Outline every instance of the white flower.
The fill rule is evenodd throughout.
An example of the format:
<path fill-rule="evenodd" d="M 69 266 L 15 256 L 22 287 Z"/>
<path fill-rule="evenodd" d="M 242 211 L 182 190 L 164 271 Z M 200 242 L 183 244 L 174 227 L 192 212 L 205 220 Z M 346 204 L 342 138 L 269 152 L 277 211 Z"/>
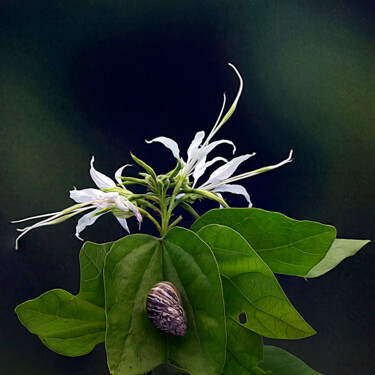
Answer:
<path fill-rule="evenodd" d="M 22 234 L 16 238 L 16 249 L 18 249 L 18 242 L 21 237 L 31 230 L 40 227 L 59 223 L 85 211 L 92 209 L 94 210 L 82 216 L 78 221 L 75 235 L 82 240 L 79 235 L 86 227 L 92 225 L 102 215 L 115 209 L 122 211 L 124 213 L 115 217 L 125 230 L 129 231 L 126 219 L 134 214 L 140 224 L 142 217 L 137 207 L 124 196 L 131 193 L 122 186 L 125 195 L 118 192 L 105 192 L 99 189 L 106 189 L 117 188 L 116 183 L 110 178 L 95 169 L 93 165 L 94 161 L 94 157 L 92 157 L 91 162 L 90 174 L 98 189 L 90 188 L 79 190 L 75 189 L 70 192 L 70 198 L 74 200 L 77 204 L 62 211 L 48 214 L 40 215 L 12 222 L 16 223 L 39 218 L 46 217 L 46 219 L 23 229 L 18 229 Z M 115 172 L 115 178 L 118 183 L 122 182 L 120 178 L 123 170 L 127 165 L 126 164 Z"/>
<path fill-rule="evenodd" d="M 233 155 L 236 149 L 234 144 L 229 140 L 223 139 L 210 143 L 211 139 L 222 126 L 231 116 L 235 110 L 243 88 L 243 80 L 237 69 L 232 64 L 228 64 L 233 68 L 240 81 L 240 86 L 236 97 L 232 105 L 226 114 L 222 117 L 226 101 L 225 93 L 222 107 L 216 123 L 208 136 L 204 142 L 205 135 L 204 131 L 199 131 L 195 136 L 188 149 L 186 162 L 180 157 L 180 153 L 178 145 L 174 140 L 164 136 L 158 137 L 146 142 L 148 143 L 159 142 L 171 150 L 175 158 L 181 162 L 183 167 L 179 174 L 185 178 L 193 177 L 192 187 L 198 190 L 211 191 L 219 194 L 226 192 L 243 195 L 249 203 L 250 208 L 252 205 L 249 194 L 243 186 L 230 184 L 230 183 L 274 169 L 292 161 L 292 149 L 290 152 L 289 157 L 280 163 L 262 168 L 236 176 L 231 177 L 241 163 L 246 160 L 255 155 L 255 153 L 245 155 L 234 158 L 230 161 L 220 156 L 207 161 L 208 154 L 216 147 L 221 144 L 225 143 L 233 145 Z M 218 161 L 224 161 L 223 165 L 213 172 L 207 181 L 199 187 L 196 187 L 197 181 L 204 173 L 206 169 Z"/>
<path fill-rule="evenodd" d="M 242 185 L 232 184 L 230 183 L 250 177 L 275 169 L 292 161 L 293 150 L 290 150 L 289 157 L 279 163 L 241 174 L 236 176 L 232 176 L 235 171 L 240 164 L 255 154 L 255 153 L 238 157 L 223 165 L 215 171 L 214 171 L 206 182 L 196 189 L 200 190 L 211 191 L 217 193 L 222 193 L 226 192 L 243 195 L 246 199 L 248 201 L 249 207 L 252 207 L 250 197 L 246 189 Z"/>

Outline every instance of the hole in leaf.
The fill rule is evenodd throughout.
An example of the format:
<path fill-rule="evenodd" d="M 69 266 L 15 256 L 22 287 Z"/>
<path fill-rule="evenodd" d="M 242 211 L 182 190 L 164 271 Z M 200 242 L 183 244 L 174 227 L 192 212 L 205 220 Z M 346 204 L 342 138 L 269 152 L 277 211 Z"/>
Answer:
<path fill-rule="evenodd" d="M 242 324 L 246 324 L 247 320 L 247 317 L 245 312 L 244 312 L 240 314 L 239 314 L 238 318 L 240 323 Z"/>

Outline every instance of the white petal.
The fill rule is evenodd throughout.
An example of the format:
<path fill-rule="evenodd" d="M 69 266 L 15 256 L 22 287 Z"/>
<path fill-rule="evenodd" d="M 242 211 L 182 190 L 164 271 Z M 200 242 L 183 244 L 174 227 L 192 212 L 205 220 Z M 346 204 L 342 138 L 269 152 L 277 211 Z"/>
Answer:
<path fill-rule="evenodd" d="M 211 143 L 203 149 L 198 161 L 198 163 L 200 163 L 202 159 L 206 158 L 209 153 L 215 148 L 219 145 L 224 143 L 229 144 L 233 146 L 233 154 L 235 153 L 236 149 L 236 148 L 233 142 L 229 140 L 223 139 Z"/>
<path fill-rule="evenodd" d="M 118 169 L 115 173 L 115 178 L 116 180 L 119 184 L 122 183 L 122 178 L 121 180 L 122 173 L 125 168 L 129 166 L 131 166 L 131 164 L 127 164 L 123 166 Z M 124 187 L 123 185 L 120 186 Z"/>
<path fill-rule="evenodd" d="M 172 151 L 172 153 L 177 160 L 181 159 L 180 158 L 180 154 L 178 145 L 175 141 L 170 138 L 162 136 L 161 136 L 148 141 L 147 139 L 146 142 L 147 143 L 149 144 L 155 142 L 159 142 Z"/>
<path fill-rule="evenodd" d="M 219 196 L 220 199 L 224 200 L 223 196 L 221 196 L 223 195 L 218 192 L 216 194 L 218 196 Z M 220 210 L 222 208 L 224 208 L 224 206 L 220 204 L 219 205 Z"/>
<path fill-rule="evenodd" d="M 203 186 L 208 186 L 208 185 L 217 183 L 226 179 L 232 175 L 241 163 L 253 156 L 255 153 L 251 154 L 249 154 L 237 157 L 225 164 L 212 173 L 207 182 L 202 185 Z"/>
<path fill-rule="evenodd" d="M 135 216 L 139 223 L 143 222 L 142 221 L 142 216 L 139 210 L 138 209 L 132 202 L 128 201 L 127 204 L 129 207 L 133 212 Z"/>
<path fill-rule="evenodd" d="M 117 208 L 121 210 L 126 212 L 129 211 L 129 207 L 127 206 L 127 202 L 126 198 L 123 197 L 119 195 L 117 195 L 113 200 Z"/>
<path fill-rule="evenodd" d="M 18 223 L 31 220 L 38 219 L 36 218 L 50 217 L 54 216 L 60 213 L 61 212 L 53 212 L 55 213 L 44 214 L 30 217 L 18 220 L 14 220 L 9 222 L 13 224 L 15 223 Z"/>
<path fill-rule="evenodd" d="M 228 160 L 222 157 L 215 157 L 215 158 L 208 162 L 205 162 L 205 159 L 202 159 L 200 163 L 196 165 L 195 169 L 193 174 L 194 182 L 193 186 L 195 186 L 198 180 L 204 173 L 206 169 L 218 161 L 223 161 L 227 164 Z"/>
<path fill-rule="evenodd" d="M 141 214 L 136 206 L 131 202 L 125 198 L 121 196 L 119 196 L 114 199 L 114 203 L 115 202 L 117 208 L 126 212 L 128 212 L 130 208 L 131 212 L 132 211 L 139 222 L 142 222 L 142 218 Z"/>
<path fill-rule="evenodd" d="M 196 133 L 196 134 L 188 149 L 187 153 L 188 157 L 188 162 L 186 163 L 189 163 L 199 148 L 205 136 L 205 132 L 204 131 L 200 131 Z"/>
<path fill-rule="evenodd" d="M 78 221 L 76 228 L 76 234 L 75 232 L 76 237 L 82 240 L 79 235 L 86 227 L 91 225 L 94 224 L 97 219 L 105 213 L 99 214 L 100 215 L 96 215 L 94 214 L 101 210 L 98 208 L 93 211 L 89 213 L 82 216 Z"/>
<path fill-rule="evenodd" d="M 125 218 L 120 218 L 116 217 L 116 218 L 124 229 L 129 233 L 130 233 L 130 231 L 128 227 L 127 222 Z"/>
<path fill-rule="evenodd" d="M 71 190 L 70 193 L 70 198 L 74 200 L 75 202 L 79 203 L 83 203 L 90 202 L 95 200 L 104 199 L 105 193 L 97 189 L 91 188 L 86 188 L 88 189 L 76 190 Z"/>
<path fill-rule="evenodd" d="M 215 133 L 216 128 L 219 123 L 220 120 L 224 110 L 226 102 L 226 96 L 224 92 L 223 97 L 223 103 L 218 117 L 213 128 L 212 129 L 205 142 L 205 145 L 209 144 L 208 143 Z"/>
<path fill-rule="evenodd" d="M 206 141 L 209 141 L 229 118 L 231 117 L 235 110 L 240 97 L 243 89 L 243 81 L 241 76 L 238 71 L 234 65 L 229 63 L 228 65 L 234 70 L 238 77 L 240 81 L 240 86 L 237 93 L 236 97 L 232 105 L 222 119 L 219 124 L 215 125 Z M 220 115 L 219 119 L 222 116 Z"/>
<path fill-rule="evenodd" d="M 288 158 L 275 165 L 268 166 L 252 171 L 244 173 L 240 175 L 234 176 L 222 182 L 229 183 L 257 175 L 280 167 L 284 165 L 293 161 L 292 154 L 293 156 L 293 150 L 290 150 L 290 152 Z"/>
<path fill-rule="evenodd" d="M 115 187 L 117 186 L 113 180 L 102 173 L 96 170 L 93 165 L 94 161 L 94 156 L 93 156 L 90 163 L 91 167 L 90 169 L 90 173 L 91 177 L 99 189 L 103 189 Z"/>
<path fill-rule="evenodd" d="M 248 201 L 249 205 L 248 207 L 252 207 L 252 203 L 250 199 L 250 197 L 248 193 L 244 187 L 240 185 L 234 185 L 224 184 L 218 186 L 211 191 L 216 192 L 228 192 L 230 193 L 243 195 L 246 199 Z"/>

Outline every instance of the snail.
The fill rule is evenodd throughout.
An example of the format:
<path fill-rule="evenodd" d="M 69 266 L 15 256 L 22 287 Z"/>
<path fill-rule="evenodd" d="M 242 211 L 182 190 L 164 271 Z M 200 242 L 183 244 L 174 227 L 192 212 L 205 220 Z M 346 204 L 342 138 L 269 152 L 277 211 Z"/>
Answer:
<path fill-rule="evenodd" d="M 169 334 L 177 336 L 185 336 L 187 327 L 187 323 L 186 314 L 182 306 L 182 301 L 181 296 L 177 288 L 171 282 L 162 282 L 155 285 L 150 291 L 147 297 L 146 308 L 147 314 L 153 325 L 154 325 L 161 330 Z"/>

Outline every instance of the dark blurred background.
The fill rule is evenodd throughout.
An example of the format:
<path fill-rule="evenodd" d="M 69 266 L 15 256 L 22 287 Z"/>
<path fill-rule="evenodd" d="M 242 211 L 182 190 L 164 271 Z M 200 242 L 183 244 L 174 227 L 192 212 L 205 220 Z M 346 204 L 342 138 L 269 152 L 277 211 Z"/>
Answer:
<path fill-rule="evenodd" d="M 91 155 L 95 155 L 97 169 L 111 176 L 119 166 L 131 162 L 129 151 L 151 164 L 161 173 L 174 166 L 173 156 L 160 144 L 146 145 L 144 140 L 161 135 L 173 137 L 185 152 L 196 130 L 210 130 L 220 109 L 223 91 L 233 100 L 239 82 L 226 63 L 233 62 L 244 76 L 245 89 L 236 112 L 216 138 L 230 138 L 238 147 L 237 155 L 255 151 L 257 155 L 240 168 L 241 173 L 285 159 L 292 147 L 296 153 L 294 162 L 280 169 L 245 181 L 255 207 L 281 212 L 296 219 L 308 219 L 336 225 L 339 237 L 375 239 L 375 146 L 375 3 L 359 1 L 192 1 L 76 1 L 2 0 L 0 6 L 0 142 L 1 239 L 0 373 L 14 375 L 107 374 L 104 346 L 100 344 L 91 354 L 77 358 L 65 358 L 50 351 L 20 324 L 13 310 L 18 304 L 53 288 L 63 288 L 76 294 L 79 284 L 78 254 L 82 244 L 74 236 L 76 220 L 34 231 L 21 240 L 19 253 L 13 250 L 17 227 L 8 225 L 9 220 L 60 210 L 71 204 L 68 193 L 71 188 L 94 187 L 88 172 Z M 324 374 L 331 375 L 374 374 L 375 370 L 374 345 L 374 245 L 370 245 L 325 276 L 308 282 L 300 278 L 280 276 L 279 280 L 295 306 L 318 333 L 313 337 L 298 341 L 279 341 L 275 343 L 290 351 Z M 82 234 L 85 239 L 104 242 L 119 238 L 125 234 L 114 218 L 107 214 Z M 244 200 L 228 196 L 228 202 L 236 207 L 246 205 Z M 231 147 L 222 145 L 219 153 L 231 157 Z M 197 210 L 203 212 L 213 206 L 204 202 Z M 146 221 L 142 230 L 154 234 L 152 227 Z M 128 173 L 135 175 L 139 170 L 133 166 Z M 184 226 L 191 224 L 191 218 L 185 217 Z"/>

